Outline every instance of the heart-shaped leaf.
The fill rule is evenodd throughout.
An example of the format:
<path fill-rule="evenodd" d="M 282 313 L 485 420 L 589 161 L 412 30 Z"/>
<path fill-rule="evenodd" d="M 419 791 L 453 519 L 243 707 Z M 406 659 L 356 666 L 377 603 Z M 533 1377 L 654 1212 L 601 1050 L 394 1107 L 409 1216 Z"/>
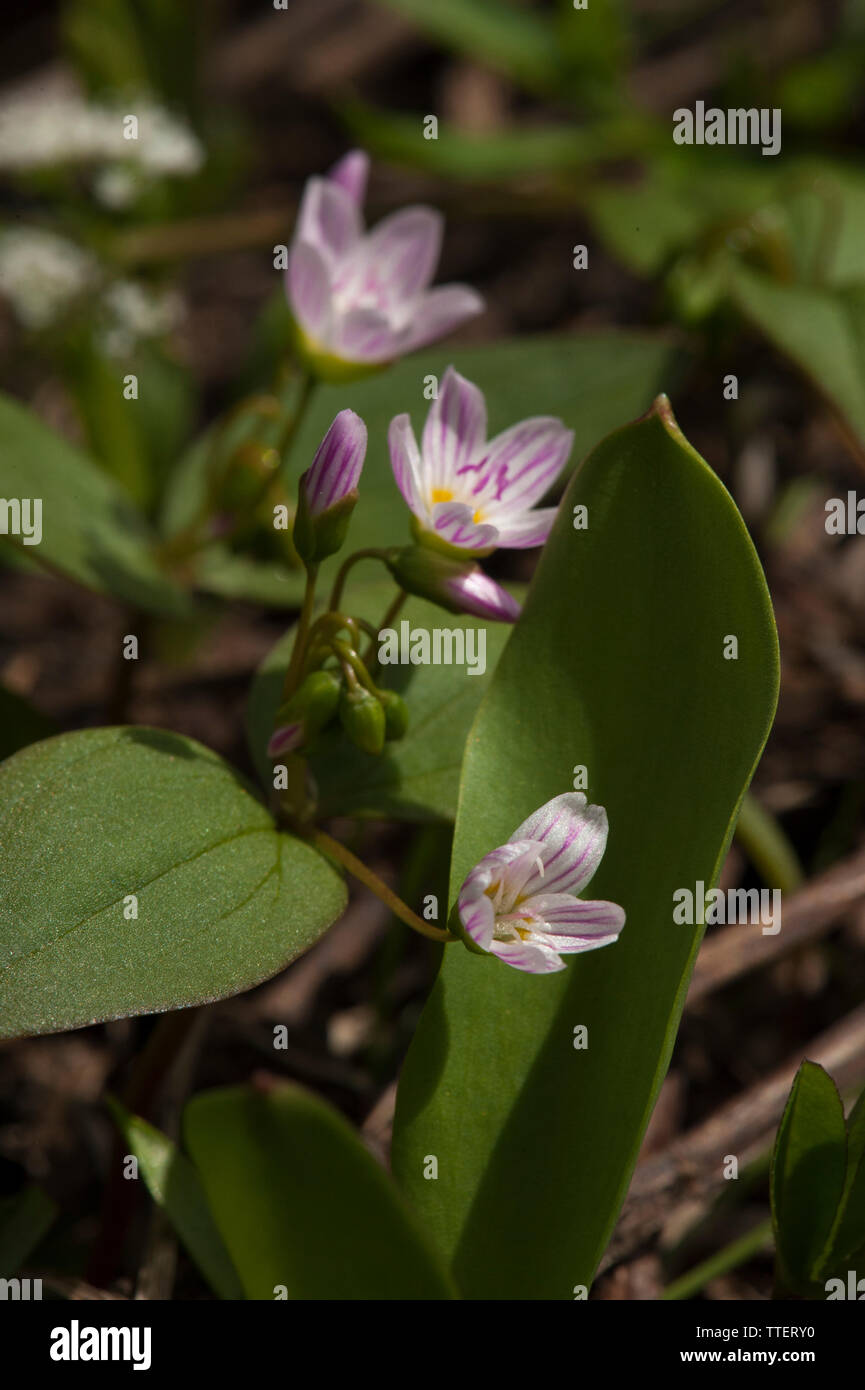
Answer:
<path fill-rule="evenodd" d="M 558 975 L 526 976 L 495 959 L 450 946 L 407 1058 L 400 1085 L 394 1139 L 394 1171 L 449 1258 L 463 1294 L 476 1298 L 572 1298 L 575 1286 L 588 1286 L 615 1220 L 669 1058 L 702 928 L 675 923 L 673 891 L 714 882 L 775 708 L 778 677 L 776 633 L 763 575 L 743 522 L 722 484 L 682 436 L 663 397 L 648 416 L 610 436 L 592 453 L 569 486 L 525 604 L 470 733 L 462 778 L 451 875 L 451 900 L 471 867 L 506 839 L 530 812 L 586 775 L 589 799 L 606 807 L 610 826 L 608 849 L 588 896 L 620 902 L 628 916 L 617 944 L 573 960 Z M 425 1155 L 438 1159 L 438 1180 L 424 1179 Z M 573 529 L 576 506 L 587 507 L 587 529 Z"/>
<path fill-rule="evenodd" d="M 280 833 L 249 787 L 221 758 L 189 739 L 155 729 L 122 727 L 65 734 L 24 749 L 0 766 L 0 1036 L 59 1031 L 115 1017 L 168 1010 L 208 1001 L 244 990 L 275 974 L 311 944 L 344 909 L 345 884 L 319 853 L 294 837 Z"/>

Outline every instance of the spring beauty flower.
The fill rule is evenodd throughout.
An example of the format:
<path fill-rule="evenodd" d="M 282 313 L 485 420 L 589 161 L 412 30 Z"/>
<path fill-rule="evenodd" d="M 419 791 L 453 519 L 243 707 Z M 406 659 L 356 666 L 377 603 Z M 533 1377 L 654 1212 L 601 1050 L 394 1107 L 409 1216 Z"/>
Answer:
<path fill-rule="evenodd" d="M 393 473 L 412 515 L 415 534 L 420 541 L 449 550 L 486 554 L 498 547 L 523 549 L 540 546 L 546 541 L 557 510 L 535 506 L 558 476 L 569 456 L 574 435 L 554 417 L 533 417 L 516 424 L 488 442 L 485 400 L 482 391 L 449 366 L 427 416 L 419 450 L 408 414 L 399 415 L 391 422 L 388 439 Z"/>
<path fill-rule="evenodd" d="M 350 409 L 345 409 L 337 415 L 316 452 L 312 465 L 301 477 L 299 485 L 298 507 L 293 538 L 296 549 L 307 564 L 316 564 L 339 549 L 344 541 L 350 518 L 358 497 L 357 486 L 364 463 L 367 446 L 367 429 L 363 419 Z"/>
<path fill-rule="evenodd" d="M 564 969 L 563 955 L 597 949 L 615 942 L 626 920 L 622 907 L 607 901 L 584 901 L 575 896 L 588 884 L 603 856 L 609 829 L 604 807 L 589 805 L 583 793 L 566 793 L 553 798 L 522 823 L 504 845 L 487 854 L 467 876 L 458 894 L 458 914 L 466 934 L 484 951 L 491 952 L 516 968 L 531 973 L 547 973 Z"/>
<path fill-rule="evenodd" d="M 312 177 L 306 184 L 287 268 L 287 294 L 295 320 L 300 354 L 316 374 L 328 380 L 346 379 L 380 367 L 442 337 L 484 308 L 483 300 L 472 288 L 456 284 L 429 289 L 440 255 L 444 219 L 435 209 L 424 206 L 407 207 L 383 219 L 372 231 L 365 233 L 361 214 L 369 166 L 367 154 L 353 150 L 324 177 Z"/>

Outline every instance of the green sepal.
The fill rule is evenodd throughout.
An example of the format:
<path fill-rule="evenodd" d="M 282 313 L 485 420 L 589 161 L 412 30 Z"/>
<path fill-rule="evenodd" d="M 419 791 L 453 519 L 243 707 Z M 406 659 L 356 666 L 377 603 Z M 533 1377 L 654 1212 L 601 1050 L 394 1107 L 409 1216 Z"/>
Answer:
<path fill-rule="evenodd" d="M 343 545 L 353 511 L 358 499 L 357 489 L 353 489 L 320 514 L 314 515 L 310 512 L 306 487 L 307 471 L 300 479 L 298 502 L 293 533 L 294 546 L 306 566 L 315 565 L 338 551 Z"/>
<path fill-rule="evenodd" d="M 352 689 L 344 688 L 340 696 L 339 709 L 340 720 L 349 738 L 364 751 L 373 754 L 380 754 L 384 746 L 386 731 L 386 718 L 384 709 L 378 698 L 363 687 L 357 686 Z"/>

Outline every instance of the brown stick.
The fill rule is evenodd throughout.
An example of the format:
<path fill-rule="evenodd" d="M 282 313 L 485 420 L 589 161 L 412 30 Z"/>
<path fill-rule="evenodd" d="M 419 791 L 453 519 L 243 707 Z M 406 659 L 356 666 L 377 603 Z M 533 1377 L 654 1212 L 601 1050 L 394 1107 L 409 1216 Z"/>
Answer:
<path fill-rule="evenodd" d="M 728 926 L 707 937 L 699 953 L 687 999 L 688 1007 L 734 979 L 786 956 L 801 946 L 817 939 L 834 926 L 847 910 L 865 898 L 865 847 L 808 883 L 784 902 L 780 930 L 776 935 L 755 934 L 755 928 L 741 925 Z"/>
<path fill-rule="evenodd" d="M 766 1079 L 726 1105 L 637 1168 L 619 1223 L 599 1267 L 599 1273 L 629 1256 L 660 1231 L 676 1206 L 686 1202 L 708 1202 L 721 1195 L 726 1185 L 723 1173 L 725 1155 L 736 1155 L 740 1169 L 770 1149 L 793 1080 L 803 1056 L 823 1065 L 832 1075 L 842 1093 L 865 1081 L 865 1004 L 796 1053 Z"/>

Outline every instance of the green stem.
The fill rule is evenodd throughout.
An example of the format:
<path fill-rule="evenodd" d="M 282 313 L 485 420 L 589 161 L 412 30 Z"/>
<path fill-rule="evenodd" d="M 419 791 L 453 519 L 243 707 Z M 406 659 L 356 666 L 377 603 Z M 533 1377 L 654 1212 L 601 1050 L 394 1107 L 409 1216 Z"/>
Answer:
<path fill-rule="evenodd" d="M 399 589 L 395 597 L 388 608 L 380 623 L 375 636 L 368 647 L 363 657 L 364 664 L 369 668 L 375 651 L 378 633 L 382 630 L 391 626 L 408 597 L 405 590 Z M 369 669 L 375 669 L 378 664 L 377 659 L 375 665 Z"/>
<path fill-rule="evenodd" d="M 289 698 L 295 690 L 302 669 L 315 597 L 315 591 L 318 569 L 318 565 L 310 565 L 307 571 L 305 591 L 294 644 L 283 688 L 283 701 Z"/>
<path fill-rule="evenodd" d="M 370 558 L 385 561 L 388 552 L 379 548 L 365 548 L 355 552 L 345 560 L 338 571 L 328 605 L 329 611 L 338 610 L 343 590 L 348 574 L 353 565 L 363 559 Z"/>
<path fill-rule="evenodd" d="M 779 889 L 784 893 L 794 892 L 804 882 L 804 873 L 795 850 L 777 821 L 750 793 L 746 793 L 735 832 L 737 839 L 755 867 L 769 887 Z"/>
<path fill-rule="evenodd" d="M 667 1286 L 661 1296 L 664 1301 L 687 1299 L 699 1292 L 713 1279 L 738 1267 L 760 1251 L 772 1243 L 772 1219 L 767 1219 L 745 1234 L 729 1244 Z"/>
<path fill-rule="evenodd" d="M 430 924 L 418 916 L 371 870 L 349 850 L 321 829 L 314 829 L 309 838 L 323 853 L 337 860 L 344 868 L 373 892 L 400 920 L 423 936 L 441 943 L 448 943 L 455 939 L 446 931 Z"/>

